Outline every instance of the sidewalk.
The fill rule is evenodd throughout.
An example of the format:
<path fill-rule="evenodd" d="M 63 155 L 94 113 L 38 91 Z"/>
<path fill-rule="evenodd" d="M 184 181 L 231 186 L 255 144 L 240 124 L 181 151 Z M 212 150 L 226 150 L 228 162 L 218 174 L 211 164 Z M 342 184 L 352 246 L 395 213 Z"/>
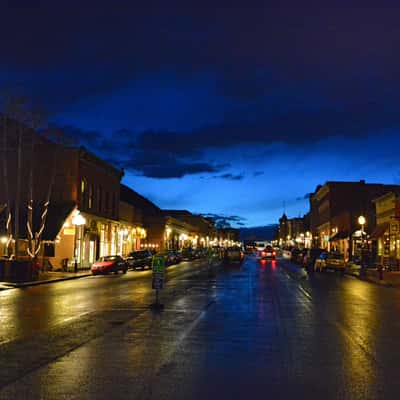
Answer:
<path fill-rule="evenodd" d="M 361 274 L 361 266 L 353 264 L 349 264 L 346 269 L 346 274 L 354 276 L 362 280 L 368 281 L 386 286 L 395 287 L 400 287 L 400 271 L 383 271 L 383 278 L 381 281 L 379 278 L 379 271 L 375 268 L 367 268 L 367 276 L 363 277 Z"/>
<path fill-rule="evenodd" d="M 379 274 L 377 268 L 368 268 L 366 276 L 362 276 L 361 271 L 360 265 L 352 264 L 347 264 L 345 272 L 346 276 L 347 275 L 353 276 L 361 280 L 377 284 L 388 287 L 400 288 L 400 271 L 383 271 L 383 278 L 381 281 L 379 278 Z M 293 277 L 297 279 L 307 279 L 308 275 L 304 268 L 296 264 L 287 261 L 282 263 L 281 259 L 281 263 L 285 268 L 286 272 Z"/>
<path fill-rule="evenodd" d="M 0 290 L 5 290 L 14 288 L 18 288 L 38 285 L 67 280 L 77 279 L 89 276 L 91 276 L 90 270 L 85 270 L 83 271 L 79 271 L 75 273 L 71 272 L 54 272 L 52 271 L 40 272 L 38 279 L 34 281 L 30 282 L 17 283 L 7 282 L 0 282 Z"/>

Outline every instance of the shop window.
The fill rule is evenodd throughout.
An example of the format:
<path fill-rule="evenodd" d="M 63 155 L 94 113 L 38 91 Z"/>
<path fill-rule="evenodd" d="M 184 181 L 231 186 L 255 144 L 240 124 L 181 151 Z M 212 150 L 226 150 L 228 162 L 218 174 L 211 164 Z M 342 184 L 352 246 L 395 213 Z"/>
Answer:
<path fill-rule="evenodd" d="M 111 231 L 111 254 L 114 255 L 116 254 L 116 244 L 117 236 L 116 227 L 114 226 L 112 226 Z"/>
<path fill-rule="evenodd" d="M 101 224 L 100 229 L 100 257 L 103 256 L 107 255 L 106 246 L 106 228 L 104 224 Z"/>
<path fill-rule="evenodd" d="M 85 207 L 86 206 L 87 198 L 87 181 L 85 179 L 81 179 L 81 206 Z"/>

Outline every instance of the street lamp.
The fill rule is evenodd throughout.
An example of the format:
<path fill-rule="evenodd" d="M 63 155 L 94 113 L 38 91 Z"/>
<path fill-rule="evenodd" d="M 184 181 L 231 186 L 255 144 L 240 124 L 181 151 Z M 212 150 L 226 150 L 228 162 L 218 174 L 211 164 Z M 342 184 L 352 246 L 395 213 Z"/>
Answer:
<path fill-rule="evenodd" d="M 76 228 L 77 237 L 75 239 L 75 249 L 76 255 L 74 265 L 74 272 L 77 272 L 78 268 L 78 261 L 81 265 L 82 255 L 82 251 L 83 231 L 83 227 L 86 223 L 86 219 L 81 215 L 79 210 L 76 210 L 72 218 L 72 223 Z"/>
<path fill-rule="evenodd" d="M 364 253 L 364 226 L 366 222 L 366 218 L 364 216 L 360 215 L 358 218 L 358 223 L 360 224 L 361 228 L 361 267 L 363 272 L 365 272 Z"/>
<path fill-rule="evenodd" d="M 361 216 L 358 217 L 358 222 L 361 226 L 361 245 L 363 248 L 363 240 L 364 230 L 364 226 L 366 222 L 366 221 L 365 217 L 361 215 Z"/>

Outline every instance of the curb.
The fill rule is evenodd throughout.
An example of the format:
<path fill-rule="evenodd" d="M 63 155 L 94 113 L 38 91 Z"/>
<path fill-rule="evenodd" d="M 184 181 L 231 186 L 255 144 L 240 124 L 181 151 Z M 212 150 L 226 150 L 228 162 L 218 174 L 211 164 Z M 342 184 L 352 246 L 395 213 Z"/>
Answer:
<path fill-rule="evenodd" d="M 350 272 L 345 271 L 345 275 L 354 277 L 355 278 L 359 280 L 381 286 L 389 288 L 397 288 L 397 286 L 383 280 L 381 281 L 366 277 L 363 277 L 358 274 Z M 299 276 L 299 274 L 290 270 L 283 262 L 282 264 L 287 275 L 289 275 L 292 279 L 301 280 L 307 279 L 307 277 L 303 275 Z"/>
<path fill-rule="evenodd" d="M 354 277 L 361 281 L 367 282 L 382 286 L 386 287 L 395 288 L 396 288 L 396 285 L 394 285 L 386 281 L 382 280 L 377 280 L 366 277 L 363 277 L 358 274 L 349 272 L 345 272 L 345 275 L 353 276 Z"/>
<path fill-rule="evenodd" d="M 78 279 L 91 276 L 91 274 L 81 274 L 83 275 L 66 277 L 59 278 L 40 281 L 36 281 L 20 283 L 7 283 L 6 287 L 3 286 L 0 290 L 5 290 L 21 288 L 33 286 L 37 286 L 47 284 L 59 282 L 63 281 L 72 280 Z"/>

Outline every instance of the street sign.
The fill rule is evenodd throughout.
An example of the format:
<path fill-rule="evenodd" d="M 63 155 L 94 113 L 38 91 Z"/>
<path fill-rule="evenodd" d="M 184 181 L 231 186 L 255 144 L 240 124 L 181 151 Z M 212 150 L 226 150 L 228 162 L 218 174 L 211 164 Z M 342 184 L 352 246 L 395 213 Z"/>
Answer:
<path fill-rule="evenodd" d="M 165 259 L 164 257 L 159 255 L 154 255 L 152 261 L 152 268 L 153 272 L 152 283 L 152 288 L 156 290 L 164 289 L 163 288 L 164 277 L 165 265 Z"/>
<path fill-rule="evenodd" d="M 163 289 L 163 286 L 164 278 L 163 274 L 153 274 L 152 281 L 152 289 L 159 290 Z"/>
<path fill-rule="evenodd" d="M 164 280 L 165 264 L 165 258 L 161 255 L 154 255 L 152 259 L 152 269 L 153 273 L 152 278 L 152 287 L 156 292 L 156 296 L 155 303 L 152 304 L 151 307 L 154 310 L 158 310 L 158 311 L 163 309 L 163 305 L 159 301 L 159 290 L 163 289 Z"/>
<path fill-rule="evenodd" d="M 164 274 L 165 268 L 165 258 L 162 256 L 158 255 L 154 255 L 152 261 L 152 266 L 153 274 L 158 273 Z"/>

